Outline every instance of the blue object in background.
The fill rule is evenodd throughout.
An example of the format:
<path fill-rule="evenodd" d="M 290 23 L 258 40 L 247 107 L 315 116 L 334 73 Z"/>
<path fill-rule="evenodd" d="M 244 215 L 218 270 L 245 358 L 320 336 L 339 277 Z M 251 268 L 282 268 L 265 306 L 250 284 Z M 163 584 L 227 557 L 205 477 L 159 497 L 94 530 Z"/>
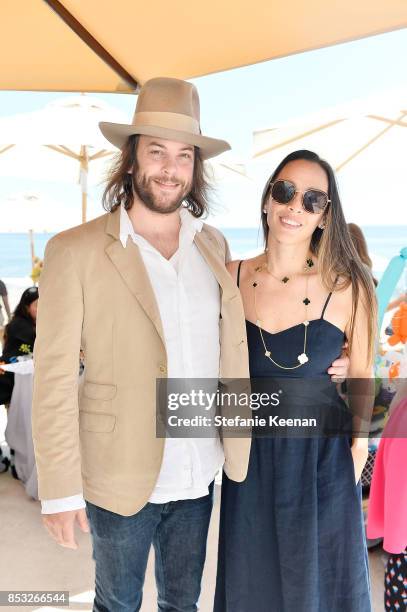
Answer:
<path fill-rule="evenodd" d="M 385 311 L 390 301 L 396 286 L 404 270 L 407 260 L 407 247 L 405 247 L 401 250 L 399 255 L 392 258 L 382 276 L 377 287 L 376 291 L 378 302 L 378 318 L 379 330 L 381 327 Z"/>

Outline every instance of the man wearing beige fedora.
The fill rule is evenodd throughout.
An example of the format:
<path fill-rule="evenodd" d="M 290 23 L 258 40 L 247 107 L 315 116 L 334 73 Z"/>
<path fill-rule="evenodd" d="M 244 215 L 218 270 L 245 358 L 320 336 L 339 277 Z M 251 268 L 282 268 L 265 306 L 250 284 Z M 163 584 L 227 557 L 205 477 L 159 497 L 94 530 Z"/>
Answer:
<path fill-rule="evenodd" d="M 244 314 L 238 289 L 224 266 L 229 256 L 224 236 L 200 219 L 208 211 L 207 188 L 202 162 L 230 148 L 226 142 L 200 135 L 198 92 L 193 85 L 176 79 L 158 78 L 148 81 L 140 91 L 132 125 L 99 124 L 105 137 L 122 151 L 111 171 L 104 194 L 105 215 L 56 235 L 47 244 L 39 289 L 33 408 L 33 433 L 44 524 L 57 543 L 75 549 L 74 524 L 91 533 L 96 570 L 94 612 L 133 612 L 141 608 L 143 583 L 149 550 L 154 545 L 159 610 L 185 612 L 197 610 L 212 503 L 214 474 L 223 466 L 230 479 L 245 480 L 251 440 L 213 437 L 197 440 L 156 438 L 156 378 L 245 378 L 249 376 Z M 78 389 L 78 364 L 81 349 L 85 357 L 83 380 Z"/>

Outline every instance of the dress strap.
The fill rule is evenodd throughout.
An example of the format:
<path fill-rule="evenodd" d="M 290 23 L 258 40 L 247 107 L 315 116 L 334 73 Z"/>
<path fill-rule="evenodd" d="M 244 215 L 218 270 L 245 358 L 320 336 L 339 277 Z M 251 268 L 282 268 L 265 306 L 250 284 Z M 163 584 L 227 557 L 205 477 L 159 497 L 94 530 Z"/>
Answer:
<path fill-rule="evenodd" d="M 243 260 L 240 260 L 238 267 L 237 274 L 237 287 L 239 287 L 240 281 L 240 275 L 241 267 Z"/>
<path fill-rule="evenodd" d="M 324 314 L 327 307 L 329 303 L 330 299 L 332 295 L 332 292 L 330 292 L 326 300 L 322 311 L 321 316 L 320 318 L 322 319 L 324 318 Z"/>
<path fill-rule="evenodd" d="M 328 295 L 322 310 L 321 317 L 319 318 L 323 319 L 324 317 L 325 312 L 330 300 L 332 295 L 332 290 Z M 335 286 L 338 280 L 339 276 L 339 275 L 335 278 L 334 284 Z"/>

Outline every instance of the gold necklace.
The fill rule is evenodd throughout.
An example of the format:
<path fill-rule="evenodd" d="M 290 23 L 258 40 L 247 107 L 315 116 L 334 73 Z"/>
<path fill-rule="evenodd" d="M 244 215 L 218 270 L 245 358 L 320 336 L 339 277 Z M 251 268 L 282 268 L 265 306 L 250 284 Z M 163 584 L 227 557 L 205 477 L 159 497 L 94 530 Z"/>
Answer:
<path fill-rule="evenodd" d="M 259 266 L 255 268 L 255 272 L 258 272 L 264 269 L 266 269 L 269 275 L 276 279 L 277 280 L 285 284 L 287 284 L 291 277 L 285 276 L 281 279 L 276 276 L 269 270 L 268 264 L 266 261 L 266 263 Z M 311 271 L 309 270 L 314 266 L 314 262 L 310 256 L 306 261 L 306 265 L 304 266 L 303 271 L 307 272 Z M 267 248 L 266 251 L 267 253 Z"/>
<path fill-rule="evenodd" d="M 271 361 L 275 365 L 281 369 L 288 370 L 293 370 L 300 367 L 309 361 L 309 358 L 306 352 L 307 346 L 307 329 L 309 324 L 308 313 L 308 305 L 311 303 L 308 297 L 308 274 L 306 277 L 306 296 L 303 301 L 305 308 L 305 319 L 302 324 L 304 325 L 304 336 L 303 351 L 297 358 L 299 364 L 292 366 L 283 366 L 274 360 L 271 355 L 271 351 L 267 347 L 263 335 L 263 331 L 261 326 L 262 322 L 258 315 L 256 299 L 256 289 L 259 284 L 255 279 L 252 284 L 254 291 L 254 310 L 256 318 L 256 324 L 259 330 L 260 336 L 263 344 L 265 357 Z M 261 266 L 254 270 L 257 272 L 264 268 Z M 308 266 L 309 269 L 312 266 Z"/>

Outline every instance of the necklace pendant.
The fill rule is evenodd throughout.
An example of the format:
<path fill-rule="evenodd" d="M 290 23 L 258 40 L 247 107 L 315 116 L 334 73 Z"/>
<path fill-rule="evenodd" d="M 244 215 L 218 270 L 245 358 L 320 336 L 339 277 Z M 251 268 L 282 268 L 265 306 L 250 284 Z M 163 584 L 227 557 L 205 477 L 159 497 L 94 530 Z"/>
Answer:
<path fill-rule="evenodd" d="M 301 365 L 304 364 L 309 361 L 309 360 L 308 356 L 305 353 L 301 353 L 297 358 L 299 362 Z"/>
<path fill-rule="evenodd" d="M 303 303 L 307 306 L 311 303 L 309 299 L 308 298 L 307 296 L 303 301 Z"/>
<path fill-rule="evenodd" d="M 268 358 L 270 358 L 271 354 L 271 352 L 267 350 L 265 352 L 265 356 Z"/>
<path fill-rule="evenodd" d="M 282 281 L 285 285 L 289 280 L 289 277 L 285 276 L 282 280 Z"/>

